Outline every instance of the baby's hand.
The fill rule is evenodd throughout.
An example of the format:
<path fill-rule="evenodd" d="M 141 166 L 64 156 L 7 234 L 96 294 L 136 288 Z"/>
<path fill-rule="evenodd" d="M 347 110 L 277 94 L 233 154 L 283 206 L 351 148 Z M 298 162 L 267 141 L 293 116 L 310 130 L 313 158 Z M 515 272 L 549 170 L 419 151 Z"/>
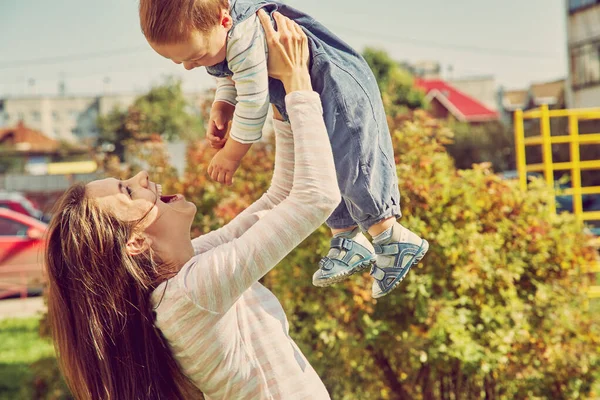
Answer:
<path fill-rule="evenodd" d="M 207 171 L 210 177 L 214 180 L 222 184 L 231 185 L 233 182 L 233 176 L 240 164 L 241 160 L 238 160 L 231 157 L 228 157 L 225 150 L 219 150 L 212 159 Z"/>
<path fill-rule="evenodd" d="M 227 140 L 226 136 L 229 123 L 232 120 L 235 109 L 233 105 L 220 101 L 216 101 L 213 105 L 211 109 L 208 125 L 206 136 L 212 148 L 222 149 Z"/>

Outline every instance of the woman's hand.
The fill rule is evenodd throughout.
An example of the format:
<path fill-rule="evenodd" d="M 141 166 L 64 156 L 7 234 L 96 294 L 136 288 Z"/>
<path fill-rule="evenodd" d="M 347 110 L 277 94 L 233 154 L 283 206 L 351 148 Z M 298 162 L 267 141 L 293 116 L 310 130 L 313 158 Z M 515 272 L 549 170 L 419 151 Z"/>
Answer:
<path fill-rule="evenodd" d="M 312 91 L 312 87 L 308 67 L 309 51 L 307 38 L 301 27 L 296 23 L 288 18 L 277 12 L 272 13 L 277 24 L 277 31 L 275 31 L 267 14 L 263 9 L 258 11 L 258 16 L 261 21 L 265 32 L 268 48 L 268 68 L 269 76 L 282 81 L 287 93 L 299 90 L 307 90 Z"/>

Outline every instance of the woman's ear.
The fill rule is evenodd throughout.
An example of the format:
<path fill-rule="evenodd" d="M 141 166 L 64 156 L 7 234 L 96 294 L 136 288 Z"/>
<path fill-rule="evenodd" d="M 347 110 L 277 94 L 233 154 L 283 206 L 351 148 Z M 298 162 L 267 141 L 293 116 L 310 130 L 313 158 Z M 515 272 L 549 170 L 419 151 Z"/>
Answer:
<path fill-rule="evenodd" d="M 149 250 L 152 242 L 150 238 L 145 235 L 134 234 L 128 241 L 126 245 L 127 250 L 130 256 L 135 256 L 141 254 Z"/>

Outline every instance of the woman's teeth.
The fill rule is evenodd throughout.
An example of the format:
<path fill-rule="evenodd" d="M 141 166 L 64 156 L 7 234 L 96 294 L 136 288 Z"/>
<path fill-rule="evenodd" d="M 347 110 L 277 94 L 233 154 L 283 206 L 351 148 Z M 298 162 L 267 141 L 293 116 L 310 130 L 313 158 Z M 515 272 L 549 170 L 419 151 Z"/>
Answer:
<path fill-rule="evenodd" d="M 158 197 L 162 202 L 167 203 L 167 204 L 178 200 L 179 199 L 179 195 L 163 195 L 162 189 L 162 185 L 158 184 L 156 184 L 156 193 Z"/>

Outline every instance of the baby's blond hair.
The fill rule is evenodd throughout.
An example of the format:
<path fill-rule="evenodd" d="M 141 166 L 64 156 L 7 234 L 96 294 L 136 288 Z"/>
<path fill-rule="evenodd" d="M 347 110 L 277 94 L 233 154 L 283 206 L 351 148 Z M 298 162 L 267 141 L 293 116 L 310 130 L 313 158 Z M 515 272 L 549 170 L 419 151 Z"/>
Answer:
<path fill-rule="evenodd" d="M 220 22 L 221 10 L 228 9 L 228 0 L 140 0 L 139 11 L 141 28 L 143 33 L 148 41 L 157 44 L 165 44 L 180 43 L 188 40 L 194 30 L 206 33 L 210 31 Z"/>

